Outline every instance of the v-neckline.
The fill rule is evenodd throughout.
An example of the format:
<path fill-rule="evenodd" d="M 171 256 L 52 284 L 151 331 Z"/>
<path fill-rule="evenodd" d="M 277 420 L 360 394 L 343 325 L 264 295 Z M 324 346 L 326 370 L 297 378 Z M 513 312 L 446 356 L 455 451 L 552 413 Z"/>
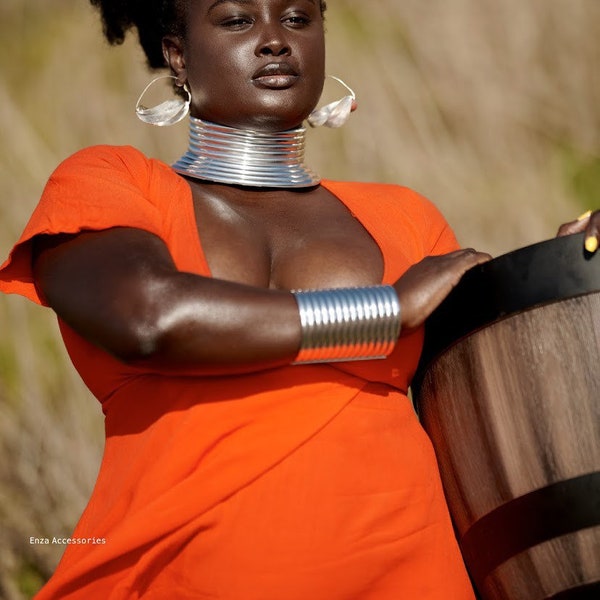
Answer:
<path fill-rule="evenodd" d="M 336 188 L 349 184 L 342 182 L 337 182 L 329 180 L 322 180 L 320 185 L 336 198 L 351 214 L 371 237 L 378 248 L 382 258 L 383 266 L 382 284 L 391 284 L 390 271 L 390 264 L 387 256 L 385 240 L 381 239 L 379 228 L 375 227 L 362 213 L 359 199 L 354 199 L 350 195 L 340 194 Z M 186 192 L 185 210 L 186 214 L 184 221 L 186 227 L 190 228 L 187 232 L 187 237 L 194 240 L 194 252 L 199 273 L 208 277 L 213 277 L 212 273 L 205 254 L 199 232 L 194 205 L 192 188 L 186 180 L 180 176 L 176 175 L 181 182 L 185 184 Z"/>

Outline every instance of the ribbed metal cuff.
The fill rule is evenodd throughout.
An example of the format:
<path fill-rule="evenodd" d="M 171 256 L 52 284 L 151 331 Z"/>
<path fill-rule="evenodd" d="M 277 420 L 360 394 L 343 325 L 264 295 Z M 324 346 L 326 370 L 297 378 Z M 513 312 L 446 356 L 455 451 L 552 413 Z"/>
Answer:
<path fill-rule="evenodd" d="M 317 290 L 300 290 L 292 292 L 298 304 L 302 330 L 301 348 L 293 364 L 384 358 L 391 353 L 396 343 L 400 332 L 401 314 L 397 293 L 392 286 L 380 285 L 379 286 Z"/>

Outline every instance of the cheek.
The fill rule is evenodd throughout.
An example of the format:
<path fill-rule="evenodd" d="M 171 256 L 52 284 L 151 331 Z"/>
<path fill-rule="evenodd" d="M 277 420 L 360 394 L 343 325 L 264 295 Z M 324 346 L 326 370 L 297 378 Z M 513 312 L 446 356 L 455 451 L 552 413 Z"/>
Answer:
<path fill-rule="evenodd" d="M 317 47 L 312 51 L 306 54 L 306 66 L 307 72 L 310 72 L 311 93 L 315 96 L 315 103 L 319 100 L 323 91 L 325 80 L 325 59 L 324 52 L 320 52 Z"/>
<path fill-rule="evenodd" d="M 325 77 L 325 50 L 324 35 L 315 35 L 310 39 L 309 43 L 305 44 L 302 49 L 303 59 L 306 68 L 310 69 L 311 73 L 317 77 L 320 76 Z"/>
<path fill-rule="evenodd" d="M 251 62 L 254 55 L 254 48 L 249 44 L 237 44 L 223 49 L 216 45 L 198 49 L 188 64 L 188 76 L 201 86 L 214 86 L 218 88 L 226 87 L 230 89 L 243 81 L 248 79 L 252 72 Z"/>
<path fill-rule="evenodd" d="M 213 47 L 196 49 L 194 54 L 187 63 L 187 75 L 192 91 L 194 102 L 205 102 L 209 96 L 223 101 L 223 94 L 230 98 L 236 89 L 240 88 L 247 76 L 244 72 L 244 57 L 247 50 L 229 47 L 226 51 Z"/>

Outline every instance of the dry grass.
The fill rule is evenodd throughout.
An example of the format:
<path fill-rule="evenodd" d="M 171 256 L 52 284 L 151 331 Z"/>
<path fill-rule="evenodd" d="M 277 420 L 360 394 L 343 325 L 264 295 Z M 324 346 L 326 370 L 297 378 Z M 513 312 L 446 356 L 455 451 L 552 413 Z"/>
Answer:
<path fill-rule="evenodd" d="M 329 0 L 329 71 L 346 79 L 358 92 L 360 107 L 345 130 L 310 132 L 309 157 L 325 177 L 391 181 L 409 185 L 436 200 L 464 243 L 498 254 L 553 235 L 558 224 L 600 204 L 600 3 L 594 0 L 373 0 Z M 133 105 L 148 76 L 133 40 L 119 50 L 108 48 L 101 39 L 99 25 L 87 2 L 26 0 L 4 0 L 0 6 L 0 29 L 4 50 L 0 55 L 0 115 L 4 142 L 0 148 L 0 254 L 3 258 L 20 232 L 50 172 L 61 159 L 83 146 L 98 143 L 132 144 L 169 162 L 178 156 L 185 144 L 185 124 L 167 130 L 152 130 L 134 120 Z M 63 352 L 52 315 L 17 298 L 0 298 L 0 597 L 10 600 L 26 599 L 53 570 L 62 548 L 29 545 L 29 538 L 68 534 L 82 509 L 94 480 L 101 449 L 101 420 L 97 406 L 82 385 Z"/>

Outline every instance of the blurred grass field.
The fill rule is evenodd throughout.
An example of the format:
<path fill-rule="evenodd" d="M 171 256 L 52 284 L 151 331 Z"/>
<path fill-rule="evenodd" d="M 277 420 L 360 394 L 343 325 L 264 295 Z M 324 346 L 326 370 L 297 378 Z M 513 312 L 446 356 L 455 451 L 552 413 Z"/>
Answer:
<path fill-rule="evenodd" d="M 559 224 L 600 203 L 600 2 L 595 0 L 428 0 L 328 0 L 328 72 L 344 78 L 357 92 L 360 107 L 344 129 L 309 131 L 309 161 L 324 177 L 402 183 L 430 197 L 448 218 L 462 244 L 497 254 L 553 236 Z M 3 133 L 0 148 L 0 257 L 4 258 L 22 230 L 52 170 L 62 159 L 83 146 L 100 143 L 135 145 L 148 154 L 171 161 L 184 151 L 187 134 L 185 122 L 170 129 L 153 129 L 137 121 L 132 107 L 150 77 L 133 37 L 121 48 L 109 48 L 103 41 L 97 16 L 85 1 L 4 0 L 0 6 L 0 121 Z M 64 547 L 29 544 L 30 537 L 66 536 L 72 530 L 94 483 L 102 448 L 102 418 L 97 406 L 70 365 L 60 341 L 52 314 L 17 297 L 0 297 L 0 599 L 28 599 L 51 574 Z"/>

